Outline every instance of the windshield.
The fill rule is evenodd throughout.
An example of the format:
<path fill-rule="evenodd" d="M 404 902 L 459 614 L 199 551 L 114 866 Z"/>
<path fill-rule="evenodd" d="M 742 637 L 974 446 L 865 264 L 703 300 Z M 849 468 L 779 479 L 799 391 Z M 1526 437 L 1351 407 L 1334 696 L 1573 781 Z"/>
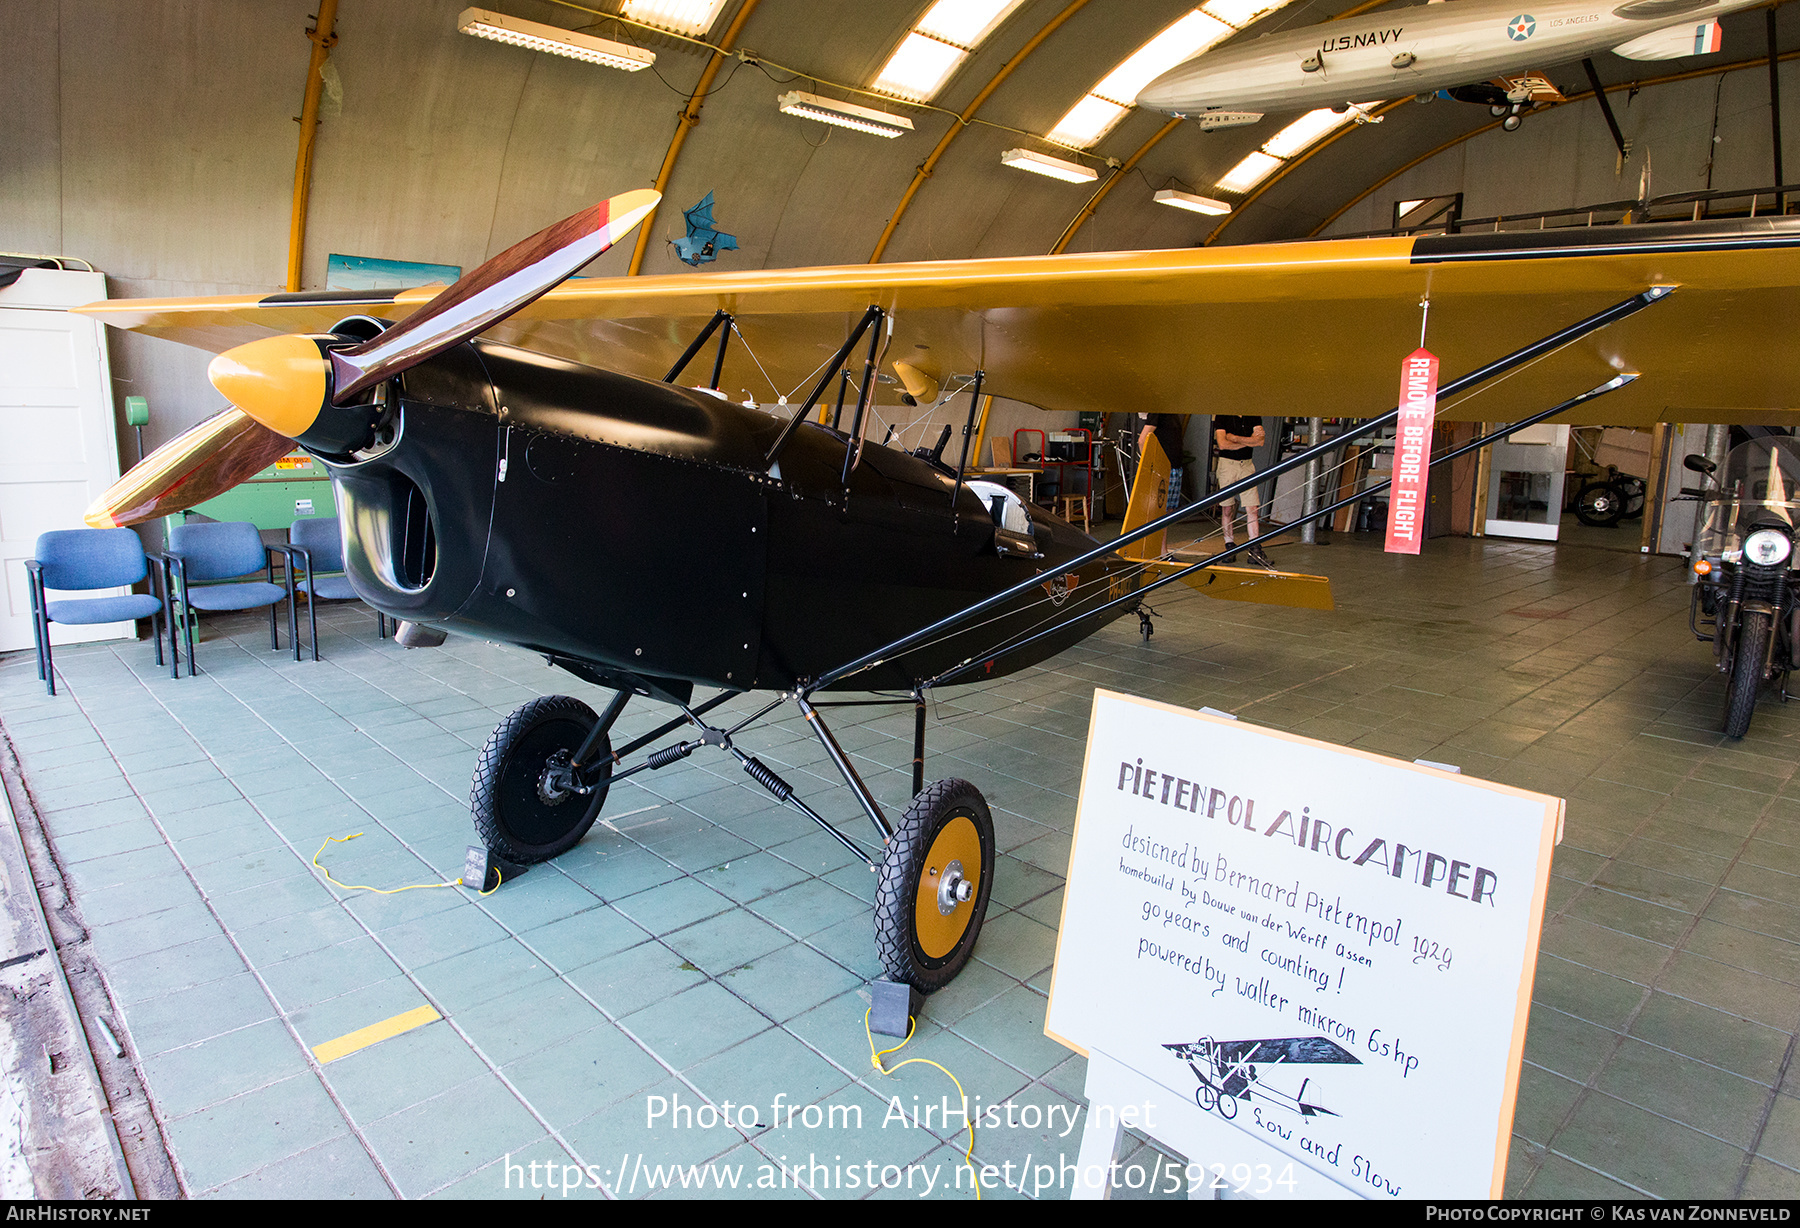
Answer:
<path fill-rule="evenodd" d="M 1701 536 L 1703 553 L 1713 557 L 1740 550 L 1743 536 L 1755 522 L 1775 520 L 1791 526 L 1800 524 L 1800 442 L 1790 436 L 1752 439 L 1732 449 L 1719 473 L 1697 484 L 1707 493 L 1705 526 Z"/>

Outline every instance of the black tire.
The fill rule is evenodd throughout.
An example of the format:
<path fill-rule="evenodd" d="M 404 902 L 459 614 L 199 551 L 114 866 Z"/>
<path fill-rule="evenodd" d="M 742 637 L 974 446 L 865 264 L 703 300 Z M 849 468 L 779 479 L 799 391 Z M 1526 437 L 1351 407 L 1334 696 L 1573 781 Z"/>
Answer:
<path fill-rule="evenodd" d="M 611 774 L 610 741 L 603 735 L 599 748 L 602 776 L 591 794 L 546 792 L 545 773 L 554 756 L 572 756 L 599 718 L 587 705 L 567 695 L 536 698 L 513 712 L 494 731 L 483 748 L 471 784 L 471 807 L 475 826 L 487 848 L 499 856 L 522 866 L 546 861 L 572 848 L 587 833 L 604 804 Z"/>
<path fill-rule="evenodd" d="M 1747 733 L 1763 680 L 1763 670 L 1768 651 L 1768 639 L 1771 627 L 1770 615 L 1759 611 L 1744 611 L 1741 616 L 1741 624 L 1733 649 L 1733 663 L 1727 686 L 1724 731 L 1728 737 L 1741 738 Z"/>
<path fill-rule="evenodd" d="M 948 985 L 968 962 L 982 925 L 990 897 L 995 866 L 995 842 L 991 816 L 981 793 L 968 781 L 949 779 L 934 782 L 915 797 L 899 822 L 881 868 L 875 907 L 875 925 L 878 953 L 888 980 L 908 983 L 927 995 Z M 941 911 L 935 886 L 953 862 L 962 863 L 962 880 L 968 880 L 972 854 L 979 857 L 979 876 L 968 899 L 952 904 L 948 913 Z M 921 933 L 920 916 L 926 916 L 925 933 Z"/>
<path fill-rule="evenodd" d="M 1580 523 L 1594 527 L 1615 527 L 1624 515 L 1630 497 L 1617 483 L 1609 482 L 1590 482 L 1583 486 L 1577 496 L 1575 510 Z"/>
<path fill-rule="evenodd" d="M 1234 1096 L 1221 1093 L 1219 1099 L 1218 1110 L 1221 1116 L 1228 1120 L 1235 1118 L 1239 1109 L 1238 1099 Z"/>
<path fill-rule="evenodd" d="M 1219 1098 L 1217 1090 L 1207 1083 L 1201 1083 L 1196 1091 L 1196 1102 L 1203 1111 L 1211 1111 L 1216 1108 Z"/>

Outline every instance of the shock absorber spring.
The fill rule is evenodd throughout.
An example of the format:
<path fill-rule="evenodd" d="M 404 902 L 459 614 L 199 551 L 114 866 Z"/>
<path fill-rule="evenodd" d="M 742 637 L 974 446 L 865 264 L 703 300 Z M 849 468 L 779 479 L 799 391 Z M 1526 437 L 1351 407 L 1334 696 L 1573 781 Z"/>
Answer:
<path fill-rule="evenodd" d="M 779 802 L 786 803 L 793 794 L 793 788 L 772 770 L 755 757 L 743 756 L 743 765 L 745 772 L 776 797 Z"/>
<path fill-rule="evenodd" d="M 647 759 L 647 766 L 652 770 L 657 770 L 691 755 L 695 745 L 686 742 L 652 753 Z"/>

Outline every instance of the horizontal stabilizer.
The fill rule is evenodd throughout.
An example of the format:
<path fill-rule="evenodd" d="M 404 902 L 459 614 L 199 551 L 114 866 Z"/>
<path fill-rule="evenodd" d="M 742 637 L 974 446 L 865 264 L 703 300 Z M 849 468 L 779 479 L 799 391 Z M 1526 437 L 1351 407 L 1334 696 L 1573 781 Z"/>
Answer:
<path fill-rule="evenodd" d="M 1183 582 L 1204 595 L 1222 599 L 1299 608 L 1334 610 L 1335 606 L 1328 577 L 1247 567 L 1217 565 L 1203 568 L 1183 578 Z M 1191 565 L 1173 560 L 1160 560 L 1146 565 L 1161 577 Z"/>

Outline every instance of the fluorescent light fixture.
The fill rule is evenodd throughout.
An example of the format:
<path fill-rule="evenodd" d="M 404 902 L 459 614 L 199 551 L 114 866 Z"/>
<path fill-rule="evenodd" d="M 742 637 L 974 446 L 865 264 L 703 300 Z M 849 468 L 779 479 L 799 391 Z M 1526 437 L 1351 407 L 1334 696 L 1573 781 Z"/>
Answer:
<path fill-rule="evenodd" d="M 899 44 L 871 84 L 871 89 L 911 101 L 926 101 L 936 94 L 968 56 L 1024 0 L 938 0 Z"/>
<path fill-rule="evenodd" d="M 1259 183 L 1283 163 L 1281 159 L 1262 152 L 1252 152 L 1216 183 L 1217 187 L 1227 191 L 1241 193 L 1246 192 Z"/>
<path fill-rule="evenodd" d="M 1292 157 L 1333 130 L 1355 118 L 1354 113 L 1348 109 L 1340 113 L 1327 108 L 1320 108 L 1305 114 L 1282 129 L 1262 147 L 1264 152 L 1284 159 Z"/>
<path fill-rule="evenodd" d="M 468 34 L 537 51 L 629 71 L 637 71 L 654 64 L 655 54 L 629 45 L 477 8 L 467 8 L 458 17 L 458 30 Z"/>
<path fill-rule="evenodd" d="M 623 16 L 662 29 L 689 36 L 698 36 L 710 29 L 726 0 L 626 0 L 620 11 Z"/>
<path fill-rule="evenodd" d="M 1172 189 L 1163 189 L 1155 193 L 1154 200 L 1159 203 L 1211 216 L 1223 215 L 1231 213 L 1231 206 L 1224 202 Z"/>
<path fill-rule="evenodd" d="M 913 130 L 913 123 L 906 117 L 797 91 L 780 95 L 778 101 L 781 112 L 891 139 Z"/>
<path fill-rule="evenodd" d="M 1091 182 L 1097 178 L 1097 172 L 1088 166 L 1016 147 L 1003 152 L 1001 160 L 1004 165 L 1069 182 Z"/>

